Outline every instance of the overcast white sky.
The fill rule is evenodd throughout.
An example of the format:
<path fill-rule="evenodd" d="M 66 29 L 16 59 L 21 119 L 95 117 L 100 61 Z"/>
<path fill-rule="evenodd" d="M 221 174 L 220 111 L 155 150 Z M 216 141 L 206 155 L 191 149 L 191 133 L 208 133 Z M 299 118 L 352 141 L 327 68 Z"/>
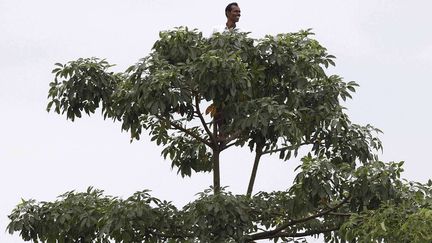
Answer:
<path fill-rule="evenodd" d="M 121 133 L 119 124 L 103 120 L 99 115 L 71 122 L 59 115 L 46 113 L 48 85 L 53 78 L 51 71 L 55 62 L 66 62 L 81 57 L 101 57 L 118 66 L 114 69 L 120 72 L 148 54 L 160 31 L 183 25 L 197 28 L 207 34 L 217 25 L 225 23 L 224 9 L 228 1 L 108 0 L 38 0 L 0 0 L 0 237 L 0 243 L 22 242 L 18 236 L 10 236 L 4 232 L 7 222 L 6 216 L 21 199 L 53 200 L 58 195 L 69 190 L 85 190 L 89 185 L 104 190 L 109 194 L 126 197 L 138 190 L 151 189 L 155 196 L 172 201 L 179 207 L 192 200 L 195 194 L 211 185 L 211 174 L 197 175 L 190 179 L 183 179 L 170 169 L 170 163 L 159 156 L 160 148 L 148 142 L 147 137 L 130 145 L 128 133 Z M 343 76 L 346 81 L 355 80 L 361 85 L 353 99 L 346 104 L 353 121 L 362 124 L 370 123 L 383 130 L 384 153 L 380 156 L 383 161 L 406 161 L 404 178 L 424 182 L 431 178 L 432 165 L 430 164 L 432 111 L 431 85 L 432 67 L 432 18 L 431 14 L 432 2 L 428 0 L 348 0 L 267 1 L 249 0 L 238 2 L 243 12 L 239 25 L 243 30 L 251 31 L 254 37 L 313 28 L 317 38 L 336 58 L 337 67 L 328 71 Z M 246 150 L 227 152 L 222 158 L 222 183 L 238 194 L 245 192 L 252 161 Z M 275 158 L 265 157 L 258 173 L 256 190 L 274 190 L 287 188 L 292 181 L 295 161 L 284 163 Z"/>

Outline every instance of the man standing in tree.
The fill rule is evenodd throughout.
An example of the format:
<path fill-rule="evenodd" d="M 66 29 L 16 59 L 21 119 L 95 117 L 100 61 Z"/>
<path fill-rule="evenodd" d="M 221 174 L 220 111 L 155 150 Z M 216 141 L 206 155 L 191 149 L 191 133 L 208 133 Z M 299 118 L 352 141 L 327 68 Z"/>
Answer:
<path fill-rule="evenodd" d="M 235 24 L 239 21 L 241 14 L 240 8 L 236 2 L 231 2 L 233 3 L 228 4 L 225 9 L 225 13 L 227 20 L 226 24 L 223 26 L 218 26 L 214 28 L 213 33 L 219 33 L 235 31 L 240 31 Z M 219 107 L 213 102 L 206 110 L 206 114 L 210 114 L 213 118 L 216 129 L 219 133 L 220 137 L 224 137 L 227 135 L 223 131 L 224 120 L 223 113 L 223 107 Z"/>
<path fill-rule="evenodd" d="M 213 33 L 219 32 L 221 33 L 227 31 L 239 30 L 236 25 L 240 18 L 241 14 L 240 8 L 236 2 L 235 2 L 228 4 L 225 9 L 225 14 L 227 18 L 227 21 L 225 25 L 214 28 Z"/>

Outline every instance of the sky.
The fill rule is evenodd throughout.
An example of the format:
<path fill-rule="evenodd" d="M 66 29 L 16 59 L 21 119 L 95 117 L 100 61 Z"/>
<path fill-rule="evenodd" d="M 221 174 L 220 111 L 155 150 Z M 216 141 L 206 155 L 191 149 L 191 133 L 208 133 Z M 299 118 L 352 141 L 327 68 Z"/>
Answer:
<path fill-rule="evenodd" d="M 153 196 L 172 201 L 179 207 L 196 198 L 195 194 L 209 187 L 212 181 L 211 174 L 195 175 L 191 178 L 181 178 L 160 155 L 161 148 L 151 143 L 146 135 L 139 141 L 130 143 L 129 134 L 121 131 L 120 124 L 105 120 L 98 114 L 71 122 L 63 116 L 46 112 L 48 85 L 53 79 L 51 72 L 56 62 L 64 63 L 82 57 L 100 57 L 115 65 L 113 71 L 123 71 L 149 53 L 161 30 L 168 30 L 178 26 L 196 28 L 209 36 L 213 27 L 225 23 L 224 9 L 229 1 L 189 0 L 178 1 L 158 0 L 77 0 L 73 1 L 57 0 L 0 0 L 0 243 L 24 242 L 16 235 L 11 236 L 5 232 L 8 221 L 7 216 L 22 198 L 43 201 L 52 200 L 64 192 L 72 190 L 84 191 L 89 185 L 105 190 L 106 194 L 126 197 L 139 190 L 150 189 Z M 352 100 L 345 103 L 352 121 L 359 124 L 371 124 L 384 131 L 380 136 L 385 148 L 379 159 L 385 161 L 405 161 L 404 178 L 424 182 L 431 178 L 432 166 L 430 162 L 432 111 L 431 85 L 432 67 L 432 14 L 432 2 L 428 0 L 332 0 L 278 1 L 238 0 L 243 15 L 238 24 L 243 31 L 250 31 L 252 37 L 260 38 L 267 34 L 294 32 L 312 27 L 316 39 L 336 57 L 336 67 L 327 71 L 344 77 L 345 81 L 355 80 L 360 86 Z M 253 159 L 246 148 L 222 154 L 221 182 L 235 193 L 245 193 Z M 257 177 L 255 191 L 283 190 L 289 187 L 295 175 L 293 170 L 299 161 L 281 162 L 275 157 L 263 157 Z"/>

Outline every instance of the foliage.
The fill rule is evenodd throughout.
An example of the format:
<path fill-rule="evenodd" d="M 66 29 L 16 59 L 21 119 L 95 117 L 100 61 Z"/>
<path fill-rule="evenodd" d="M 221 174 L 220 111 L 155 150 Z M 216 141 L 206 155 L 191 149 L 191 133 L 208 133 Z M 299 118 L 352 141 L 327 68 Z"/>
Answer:
<path fill-rule="evenodd" d="M 402 163 L 385 163 L 378 160 L 377 152 L 383 148 L 376 134 L 381 131 L 369 125 L 361 126 L 350 121 L 341 102 L 349 98 L 358 85 L 354 82 L 345 82 L 337 75 L 328 76 L 324 69 L 334 64 L 334 57 L 312 37 L 309 30 L 255 39 L 249 37 L 247 33 L 217 33 L 206 39 L 198 30 L 178 29 L 162 32 L 151 53 L 123 73 L 109 72 L 110 64 L 97 58 L 80 59 L 64 64 L 56 64 L 54 81 L 50 84 L 48 108 L 73 120 L 81 117 L 83 112 L 90 115 L 100 108 L 104 117 L 120 122 L 122 129 L 130 132 L 132 141 L 140 139 L 144 130 L 148 131 L 150 139 L 163 147 L 162 156 L 170 161 L 181 176 L 191 176 L 195 173 L 210 171 L 213 175 L 213 188 L 199 194 L 196 200 L 179 209 L 170 203 L 151 197 L 147 191 L 139 192 L 125 200 L 103 195 L 102 191 L 90 188 L 86 193 L 67 192 L 54 202 L 22 201 L 9 216 L 11 221 L 8 227 L 10 234 L 18 231 L 23 239 L 46 242 L 108 242 L 112 240 L 119 242 L 250 242 L 263 239 L 288 242 L 302 237 L 323 235 L 326 242 L 355 241 L 426 242 L 432 239 L 431 181 L 426 185 L 401 181 Z M 285 191 L 252 193 L 261 156 L 277 154 L 283 162 L 297 156 L 300 148 L 308 151 L 301 159 L 293 185 Z M 246 146 L 255 154 L 248 189 L 245 195 L 233 195 L 221 186 L 219 166 L 221 153 L 227 149 Z"/>
<path fill-rule="evenodd" d="M 392 202 L 385 203 L 375 210 L 365 210 L 358 214 L 352 215 L 349 220 L 345 223 L 341 229 L 341 233 L 349 240 L 357 238 L 361 239 L 361 242 L 381 241 L 394 242 L 432 242 L 432 235 L 431 231 L 432 227 L 432 199 L 431 195 L 432 189 L 432 182 L 430 179 L 426 185 L 412 182 L 406 183 L 399 182 L 397 186 L 399 196 Z"/>

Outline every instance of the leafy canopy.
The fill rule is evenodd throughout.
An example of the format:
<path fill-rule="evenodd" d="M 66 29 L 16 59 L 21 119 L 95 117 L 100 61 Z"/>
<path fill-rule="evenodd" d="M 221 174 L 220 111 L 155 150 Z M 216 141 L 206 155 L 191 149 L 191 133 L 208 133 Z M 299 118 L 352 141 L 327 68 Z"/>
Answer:
<path fill-rule="evenodd" d="M 334 57 L 312 37 L 309 30 L 254 39 L 246 33 L 217 33 L 206 39 L 198 30 L 178 29 L 161 32 L 150 54 L 122 73 L 111 72 L 107 61 L 96 58 L 83 58 L 63 64 L 58 63 L 53 71 L 56 79 L 50 84 L 48 109 L 64 115 L 73 121 L 84 113 L 91 115 L 100 107 L 104 117 L 120 122 L 123 130 L 129 131 L 132 139 L 139 140 L 144 130 L 148 132 L 150 139 L 163 147 L 162 156 L 170 161 L 181 176 L 190 176 L 194 173 L 209 172 L 214 176 L 212 189 L 199 194 L 196 200 L 179 209 L 170 203 L 151 197 L 146 190 L 124 199 L 103 195 L 102 191 L 90 188 L 85 193 L 67 192 L 54 202 L 22 201 L 9 216 L 11 221 L 8 227 L 10 233 L 18 231 L 23 239 L 46 242 L 144 242 L 252 242 L 263 239 L 290 241 L 301 237 L 323 235 L 326 242 L 353 241 L 426 242 L 432 239 L 431 181 L 427 184 L 410 183 L 400 179 L 403 163 L 385 163 L 380 161 L 375 153 L 383 148 L 376 134 L 381 131 L 369 125 L 361 126 L 350 121 L 341 102 L 350 97 L 358 85 L 354 82 L 345 82 L 337 75 L 327 75 L 324 70 L 334 64 Z M 300 148 L 308 151 L 302 156 L 293 185 L 285 191 L 252 193 L 261 156 L 276 154 L 283 162 L 297 156 Z M 221 186 L 219 166 L 221 152 L 247 145 L 255 155 L 246 195 L 233 195 Z"/>

